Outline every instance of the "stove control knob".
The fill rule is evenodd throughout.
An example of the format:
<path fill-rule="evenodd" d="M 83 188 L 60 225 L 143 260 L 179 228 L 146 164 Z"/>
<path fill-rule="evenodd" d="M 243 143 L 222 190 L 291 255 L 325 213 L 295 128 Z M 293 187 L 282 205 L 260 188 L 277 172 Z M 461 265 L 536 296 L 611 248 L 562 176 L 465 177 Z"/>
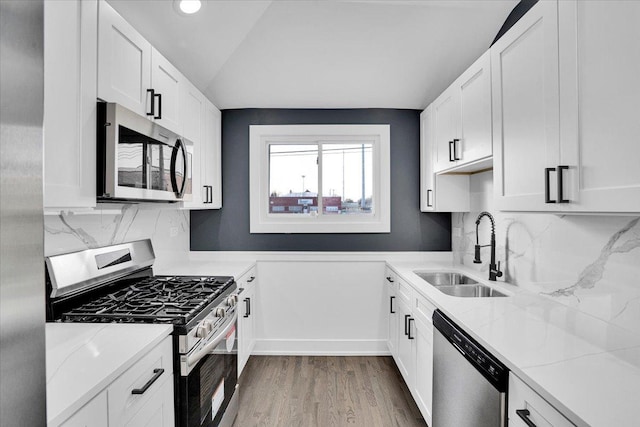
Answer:
<path fill-rule="evenodd" d="M 205 329 L 207 335 L 208 334 L 213 330 L 213 321 L 209 320 L 204 320 L 202 323 L 202 327 Z"/>
<path fill-rule="evenodd" d="M 208 332 L 205 327 L 204 324 L 202 324 L 198 326 L 196 330 L 196 334 L 195 334 L 197 338 L 205 338 L 208 334 Z"/>
<path fill-rule="evenodd" d="M 222 318 L 226 316 L 226 312 L 225 308 L 219 307 L 215 309 L 215 317 Z"/>
<path fill-rule="evenodd" d="M 236 305 L 237 301 L 237 297 L 236 295 L 232 295 L 228 297 L 226 301 L 227 305 L 227 306 L 232 307 Z"/>

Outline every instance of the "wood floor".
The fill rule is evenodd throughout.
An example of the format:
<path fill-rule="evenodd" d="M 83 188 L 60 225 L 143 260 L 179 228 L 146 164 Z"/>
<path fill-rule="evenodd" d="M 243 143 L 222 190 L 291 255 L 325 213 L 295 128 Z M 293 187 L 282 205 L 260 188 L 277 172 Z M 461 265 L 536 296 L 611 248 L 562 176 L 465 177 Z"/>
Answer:
<path fill-rule="evenodd" d="M 240 379 L 240 409 L 233 427 L 274 426 L 281 427 L 326 427 L 335 426 L 397 427 L 427 426 L 401 377 L 391 357 L 376 357 L 252 356 L 245 368 Z"/>

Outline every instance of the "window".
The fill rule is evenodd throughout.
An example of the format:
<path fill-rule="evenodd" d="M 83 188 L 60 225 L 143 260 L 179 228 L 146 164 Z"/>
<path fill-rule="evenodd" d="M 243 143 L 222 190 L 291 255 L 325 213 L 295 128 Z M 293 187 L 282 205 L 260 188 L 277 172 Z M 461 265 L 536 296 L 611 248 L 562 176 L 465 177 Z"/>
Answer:
<path fill-rule="evenodd" d="M 284 125 L 280 126 L 250 126 L 250 161 L 251 233 L 379 233 L 390 232 L 390 168 L 389 164 L 390 138 L 390 125 Z"/>

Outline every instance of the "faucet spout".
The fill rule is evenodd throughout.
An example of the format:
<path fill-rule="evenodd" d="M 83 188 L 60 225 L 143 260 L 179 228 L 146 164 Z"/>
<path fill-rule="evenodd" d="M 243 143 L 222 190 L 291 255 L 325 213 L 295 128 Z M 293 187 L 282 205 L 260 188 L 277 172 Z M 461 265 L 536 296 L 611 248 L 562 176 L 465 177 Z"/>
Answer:
<path fill-rule="evenodd" d="M 490 246 L 491 250 L 491 255 L 489 266 L 489 281 L 496 281 L 497 277 L 501 277 L 503 273 L 500 270 L 500 263 L 496 264 L 496 257 L 495 252 L 496 252 L 495 229 L 495 221 L 493 217 L 489 212 L 484 211 L 479 214 L 476 220 L 476 241 L 474 257 L 474 263 L 479 264 L 482 262 L 480 258 L 480 249 L 483 247 Z M 484 217 L 488 217 L 491 223 L 491 228 L 490 245 L 479 245 L 479 238 L 478 227 L 481 221 Z"/>

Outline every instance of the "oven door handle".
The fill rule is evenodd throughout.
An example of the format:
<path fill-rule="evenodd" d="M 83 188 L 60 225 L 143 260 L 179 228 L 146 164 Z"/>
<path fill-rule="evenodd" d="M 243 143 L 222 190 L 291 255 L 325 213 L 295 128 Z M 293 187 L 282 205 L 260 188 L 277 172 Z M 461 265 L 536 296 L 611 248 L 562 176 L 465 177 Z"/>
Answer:
<path fill-rule="evenodd" d="M 206 356 L 225 339 L 226 335 L 236 323 L 238 315 L 236 310 L 229 323 L 218 335 L 213 338 L 199 350 L 193 354 L 182 356 L 181 365 L 181 373 L 184 377 L 190 372 L 191 368 L 197 364 L 200 360 Z"/>

